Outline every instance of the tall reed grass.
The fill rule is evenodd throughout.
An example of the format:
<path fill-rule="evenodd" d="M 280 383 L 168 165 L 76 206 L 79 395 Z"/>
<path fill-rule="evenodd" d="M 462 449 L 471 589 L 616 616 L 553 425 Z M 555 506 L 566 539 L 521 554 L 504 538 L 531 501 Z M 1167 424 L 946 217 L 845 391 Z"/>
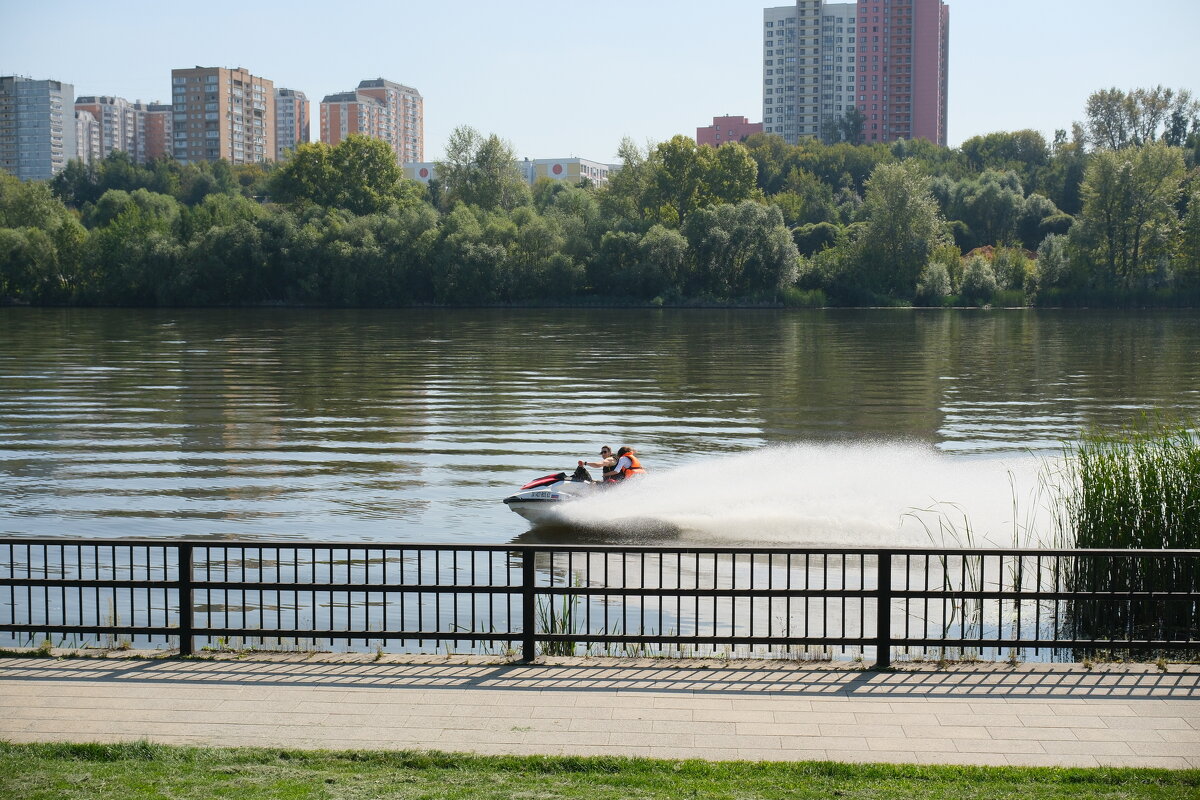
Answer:
<path fill-rule="evenodd" d="M 1064 469 L 1068 491 L 1064 493 L 1062 506 L 1074 546 L 1084 548 L 1166 549 L 1200 547 L 1200 437 L 1192 428 L 1159 424 L 1149 429 L 1129 430 L 1116 434 L 1089 434 L 1066 446 Z"/>
<path fill-rule="evenodd" d="M 1200 437 L 1193 426 L 1160 423 L 1114 434 L 1090 433 L 1067 445 L 1060 472 L 1053 484 L 1056 496 L 1056 536 L 1064 546 L 1092 549 L 1148 550 L 1200 548 Z M 1186 598 L 1163 596 L 1167 593 L 1197 592 L 1199 577 L 1191 561 L 1169 556 L 1117 557 L 1083 555 L 1070 564 L 1063 581 L 1069 590 L 1114 593 L 1159 593 L 1158 598 L 1142 595 L 1078 601 L 1071 605 L 1069 620 L 1079 638 L 1131 637 L 1136 638 L 1194 638 L 1200 628 L 1200 605 Z"/>

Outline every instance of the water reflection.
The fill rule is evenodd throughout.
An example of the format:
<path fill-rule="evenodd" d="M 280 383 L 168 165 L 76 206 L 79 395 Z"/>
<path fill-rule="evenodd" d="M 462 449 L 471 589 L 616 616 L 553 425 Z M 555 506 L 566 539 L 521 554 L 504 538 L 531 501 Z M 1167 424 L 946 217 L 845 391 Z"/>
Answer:
<path fill-rule="evenodd" d="M 775 445 L 843 443 L 847 454 L 883 439 L 926 450 L 952 466 L 975 457 L 1049 451 L 1084 427 L 1120 427 L 1144 412 L 1195 413 L 1200 409 L 1200 322 L 1191 313 L 822 311 L 160 311 L 0 309 L 0 533 L 34 535 L 255 537 L 393 541 L 498 542 L 524 535 L 527 525 L 497 502 L 515 485 L 594 453 L 598 444 L 635 444 L 657 474 L 696 464 L 719 474 L 731 456 Z M 913 483 L 911 506 L 961 498 L 940 485 Z M 901 472 L 931 471 L 923 456 L 891 465 Z M 871 485 L 849 485 L 840 491 L 870 500 Z M 831 461 L 816 468 L 842 475 Z"/>

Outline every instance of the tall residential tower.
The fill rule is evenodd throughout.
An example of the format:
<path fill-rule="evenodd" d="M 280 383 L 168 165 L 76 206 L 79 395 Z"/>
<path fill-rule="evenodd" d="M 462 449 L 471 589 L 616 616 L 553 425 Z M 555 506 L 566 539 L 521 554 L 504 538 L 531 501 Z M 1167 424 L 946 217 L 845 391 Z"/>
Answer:
<path fill-rule="evenodd" d="M 76 126 L 72 85 L 54 80 L 36 80 L 19 76 L 0 76 L 0 168 L 22 180 L 48 180 L 63 169 L 68 161 L 76 157 Z"/>
<path fill-rule="evenodd" d="M 781 136 L 790 143 L 821 135 L 828 125 L 856 107 L 864 116 L 863 142 L 889 142 L 897 139 L 926 138 L 943 146 L 947 140 L 946 124 L 948 29 L 949 11 L 943 0 L 860 0 L 833 4 L 816 0 L 797 0 L 794 5 L 763 9 L 763 131 Z"/>
<path fill-rule="evenodd" d="M 277 88 L 274 94 L 276 135 L 275 160 L 282 160 L 286 151 L 295 149 L 298 144 L 310 142 L 310 104 L 304 92 L 287 88 Z"/>
<path fill-rule="evenodd" d="M 859 62 L 857 104 L 866 117 L 864 137 L 867 142 L 924 138 L 941 145 L 947 144 L 947 122 L 949 9 L 942 0 L 858 0 Z"/>
<path fill-rule="evenodd" d="M 361 81 L 356 90 L 326 96 L 322 101 L 320 110 L 321 126 L 321 141 L 334 146 L 350 133 L 358 133 L 387 142 L 394 152 L 399 163 L 415 163 L 424 161 L 423 97 L 417 89 L 381 78 Z"/>
<path fill-rule="evenodd" d="M 198 67 L 172 70 L 173 148 L 175 158 L 184 163 L 225 159 L 234 165 L 274 160 L 276 144 L 274 116 L 274 85 L 272 81 L 251 74 L 243 68 Z"/>

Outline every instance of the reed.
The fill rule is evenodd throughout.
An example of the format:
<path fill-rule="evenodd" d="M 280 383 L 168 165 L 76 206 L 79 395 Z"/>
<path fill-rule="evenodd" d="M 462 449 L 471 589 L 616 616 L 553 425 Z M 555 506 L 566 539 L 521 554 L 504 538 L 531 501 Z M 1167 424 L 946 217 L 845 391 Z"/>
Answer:
<path fill-rule="evenodd" d="M 1135 550 L 1200 548 L 1200 439 L 1193 425 L 1160 423 L 1114 433 L 1088 433 L 1066 447 L 1066 455 L 1055 485 L 1057 494 L 1056 535 L 1062 545 L 1079 548 Z M 1081 600 L 1072 604 L 1068 617 L 1080 638 L 1102 638 L 1119 635 L 1141 638 L 1193 638 L 1200 627 L 1200 607 L 1190 600 L 1166 597 Z M 1126 592 L 1196 592 L 1199 577 L 1189 563 L 1176 557 L 1151 555 L 1116 558 L 1082 555 L 1072 563 L 1062 578 L 1071 591 Z"/>
<path fill-rule="evenodd" d="M 563 594 L 557 605 L 552 597 L 539 597 L 536 609 L 536 621 L 538 630 L 543 634 L 560 635 L 575 635 L 579 633 L 581 596 L 572 594 Z M 542 654 L 548 656 L 573 656 L 576 652 L 576 643 L 568 641 L 552 641 L 542 644 Z"/>
<path fill-rule="evenodd" d="M 1064 507 L 1076 547 L 1087 548 L 1163 549 L 1200 547 L 1200 438 L 1191 427 L 1160 424 L 1148 429 L 1134 429 L 1115 434 L 1091 433 L 1066 446 L 1065 473 L 1070 491 L 1064 495 Z"/>

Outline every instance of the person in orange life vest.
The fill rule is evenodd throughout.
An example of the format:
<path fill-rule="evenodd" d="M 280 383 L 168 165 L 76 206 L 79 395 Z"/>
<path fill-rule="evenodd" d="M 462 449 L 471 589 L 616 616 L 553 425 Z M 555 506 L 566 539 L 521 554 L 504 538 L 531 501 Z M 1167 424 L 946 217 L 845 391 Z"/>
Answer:
<path fill-rule="evenodd" d="M 622 446 L 617 453 L 618 459 L 613 471 L 613 480 L 623 480 L 634 476 L 646 474 L 646 470 L 640 463 L 636 456 L 636 452 L 633 448 L 626 446 Z"/>
<path fill-rule="evenodd" d="M 616 458 L 612 453 L 611 448 L 607 446 L 602 446 L 600 453 L 601 460 L 597 462 L 591 462 L 579 461 L 580 466 L 597 467 L 602 469 L 602 478 L 606 480 L 612 477 L 615 468 Z"/>

